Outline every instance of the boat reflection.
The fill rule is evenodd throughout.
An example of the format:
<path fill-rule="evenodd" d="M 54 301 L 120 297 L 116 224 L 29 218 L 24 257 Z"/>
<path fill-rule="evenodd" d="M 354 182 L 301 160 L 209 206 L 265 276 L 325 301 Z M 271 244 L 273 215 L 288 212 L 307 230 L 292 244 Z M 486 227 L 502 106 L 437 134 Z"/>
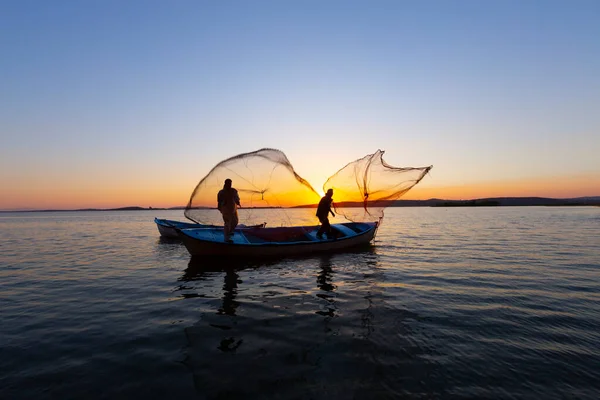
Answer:
<path fill-rule="evenodd" d="M 192 256 L 189 261 L 188 266 L 183 274 L 190 277 L 207 272 L 216 272 L 239 271 L 250 268 L 257 268 L 265 266 L 273 265 L 279 262 L 281 260 L 275 259 L 262 260 L 254 259 L 234 258 L 213 256 Z"/>
<path fill-rule="evenodd" d="M 339 257 L 343 259 L 346 257 L 351 257 L 357 261 L 363 261 L 370 265 L 375 261 L 376 249 L 374 245 L 370 244 L 363 246 L 359 246 L 349 249 L 324 253 L 308 254 L 282 257 L 272 256 L 261 258 L 229 257 L 217 256 L 191 256 L 186 271 L 192 274 L 202 271 L 221 272 L 229 270 L 235 270 L 239 271 L 249 268 L 255 268 L 271 266 L 283 263 L 292 263 L 297 262 L 299 263 L 310 264 L 317 259 L 322 266 L 331 268 L 334 257 Z"/>
<path fill-rule="evenodd" d="M 177 237 L 171 237 L 159 236 L 157 240 L 157 243 L 162 244 L 176 244 L 181 245 L 182 243 L 181 239 L 180 239 Z"/>
<path fill-rule="evenodd" d="M 305 383 L 309 382 L 310 392 L 306 398 L 352 398 L 345 396 L 335 396 L 336 392 L 321 394 L 318 388 L 328 387 L 330 380 L 342 388 L 338 373 L 342 367 L 348 377 L 371 379 L 372 367 L 355 362 L 365 352 L 357 338 L 369 338 L 374 319 L 369 298 L 377 289 L 372 285 L 380 278 L 374 274 L 378 260 L 374 249 L 370 249 L 342 254 L 323 254 L 282 260 L 250 261 L 215 258 L 192 258 L 181 279 L 188 282 L 201 280 L 194 289 L 207 296 L 206 300 L 195 303 L 201 310 L 198 321 L 185 329 L 188 342 L 186 364 L 191 371 L 197 391 L 208 398 L 272 398 L 273 387 L 286 389 L 285 395 L 278 398 L 303 398 L 302 393 L 306 393 Z M 346 391 L 351 394 L 353 387 L 348 387 Z M 339 296 L 344 296 L 344 301 L 339 301 Z"/>

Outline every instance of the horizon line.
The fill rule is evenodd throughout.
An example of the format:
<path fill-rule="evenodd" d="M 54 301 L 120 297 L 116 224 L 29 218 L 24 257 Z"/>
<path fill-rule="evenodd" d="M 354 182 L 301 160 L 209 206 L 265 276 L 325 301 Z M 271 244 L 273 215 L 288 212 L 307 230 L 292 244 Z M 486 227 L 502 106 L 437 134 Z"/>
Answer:
<path fill-rule="evenodd" d="M 592 195 L 588 196 L 568 197 L 563 198 L 553 197 L 531 196 L 512 196 L 486 197 L 456 200 L 431 197 L 433 198 L 423 199 L 405 199 L 389 200 L 386 202 L 420 202 L 441 201 L 451 203 L 469 202 L 486 200 L 503 199 L 536 199 L 564 201 L 589 199 L 593 201 L 600 201 L 600 195 Z M 138 206 L 116 206 L 118 207 L 100 208 L 94 207 L 72 208 L 35 208 L 3 209 L 0 212 L 40 212 L 63 211 L 111 211 L 156 210 L 179 210 L 186 209 L 186 206 L 155 207 L 151 206 L 146 207 Z M 312 208 L 317 206 L 317 204 L 308 204 L 290 207 L 247 207 L 247 209 L 258 209 L 263 208 L 267 209 L 274 208 Z M 341 202 L 337 204 L 346 204 L 345 207 L 360 207 L 362 202 Z M 198 207 L 194 209 L 208 209 L 206 210 L 216 209 L 216 207 Z M 353 204 L 352 206 L 348 206 L 348 204 Z"/>

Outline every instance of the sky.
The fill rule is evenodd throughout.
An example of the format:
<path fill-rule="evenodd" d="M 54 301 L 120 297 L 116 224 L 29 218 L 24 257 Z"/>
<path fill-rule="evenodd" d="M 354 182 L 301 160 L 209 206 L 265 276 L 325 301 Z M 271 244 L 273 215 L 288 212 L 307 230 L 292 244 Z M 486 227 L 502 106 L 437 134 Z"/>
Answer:
<path fill-rule="evenodd" d="M 349 162 L 381 149 L 388 164 L 403 167 L 434 166 L 430 173 L 404 199 L 464 199 L 505 196 L 579 197 L 600 195 L 600 2 L 592 0 L 388 1 L 171 1 L 136 0 L 44 1 L 0 1 L 0 210 L 35 209 L 109 208 L 127 206 L 168 207 L 185 205 L 198 182 L 219 162 L 236 154 L 268 147 L 283 150 L 297 172 L 319 190 L 327 178 Z"/>

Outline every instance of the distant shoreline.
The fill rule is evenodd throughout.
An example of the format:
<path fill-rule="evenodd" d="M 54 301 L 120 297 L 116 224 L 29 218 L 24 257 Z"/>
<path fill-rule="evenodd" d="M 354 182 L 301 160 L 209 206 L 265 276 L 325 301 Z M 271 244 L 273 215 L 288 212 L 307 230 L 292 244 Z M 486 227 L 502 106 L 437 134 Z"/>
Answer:
<path fill-rule="evenodd" d="M 513 197 L 485 198 L 465 200 L 450 200 L 440 199 L 416 200 L 399 200 L 375 202 L 369 204 L 370 207 L 495 207 L 518 206 L 600 206 L 600 196 L 586 196 L 588 197 L 569 198 L 565 199 L 534 197 Z M 0 213 L 23 212 L 65 212 L 88 211 L 145 211 L 156 210 L 160 211 L 181 210 L 185 210 L 185 206 L 163 208 L 132 206 L 124 207 L 103 209 L 97 208 L 71 209 L 40 209 L 18 210 L 0 210 Z M 336 203 L 336 207 L 342 208 L 353 207 L 362 207 L 362 203 Z M 316 208 L 316 204 L 293 207 L 290 208 Z M 270 208 L 280 208 L 278 207 L 252 207 L 253 209 Z M 201 209 L 211 210 L 216 208 L 206 207 Z"/>

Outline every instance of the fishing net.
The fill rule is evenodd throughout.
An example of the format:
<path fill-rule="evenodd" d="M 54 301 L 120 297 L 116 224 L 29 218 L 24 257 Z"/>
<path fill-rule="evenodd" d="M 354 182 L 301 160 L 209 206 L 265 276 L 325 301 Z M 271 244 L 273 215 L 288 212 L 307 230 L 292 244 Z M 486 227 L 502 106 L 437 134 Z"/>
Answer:
<path fill-rule="evenodd" d="M 383 159 L 384 150 L 378 151 L 348 164 L 328 179 L 323 186 L 324 191 L 330 188 L 334 190 L 334 204 L 337 213 L 352 221 L 381 221 L 384 215 L 384 208 L 394 205 L 394 201 L 398 199 L 422 180 L 432 167 L 394 167 L 386 163 Z"/>
<path fill-rule="evenodd" d="M 267 148 L 231 157 L 217 164 L 199 183 L 194 190 L 185 211 L 185 216 L 192 221 L 203 224 L 222 225 L 223 221 L 221 214 L 217 209 L 217 194 L 223 188 L 225 179 L 232 179 L 232 186 L 239 194 L 241 207 L 238 212 L 240 226 L 250 226 L 265 223 L 272 227 L 281 226 L 318 225 L 319 222 L 315 215 L 317 205 L 321 197 L 305 179 L 298 175 L 284 153 L 278 150 Z M 382 159 L 384 151 L 378 151 L 348 164 L 328 179 L 323 187 L 324 192 L 331 187 L 334 191 L 333 200 L 337 217 L 331 220 L 331 223 L 352 221 L 356 222 L 379 221 L 383 218 L 383 210 L 418 183 L 429 171 L 432 167 L 412 168 L 400 168 L 391 166 Z"/>
<path fill-rule="evenodd" d="M 239 224 L 249 226 L 267 222 L 267 226 L 316 225 L 318 222 L 314 216 L 314 208 L 309 208 L 319 202 L 320 196 L 309 183 L 297 174 L 285 154 L 279 150 L 266 148 L 256 151 L 237 155 L 219 163 L 201 180 L 193 192 L 185 211 L 185 217 L 198 223 L 223 225 L 222 215 L 216 209 L 218 192 L 223 188 L 225 179 L 232 179 L 232 187 L 236 189 L 239 195 L 241 207 L 238 211 Z"/>

